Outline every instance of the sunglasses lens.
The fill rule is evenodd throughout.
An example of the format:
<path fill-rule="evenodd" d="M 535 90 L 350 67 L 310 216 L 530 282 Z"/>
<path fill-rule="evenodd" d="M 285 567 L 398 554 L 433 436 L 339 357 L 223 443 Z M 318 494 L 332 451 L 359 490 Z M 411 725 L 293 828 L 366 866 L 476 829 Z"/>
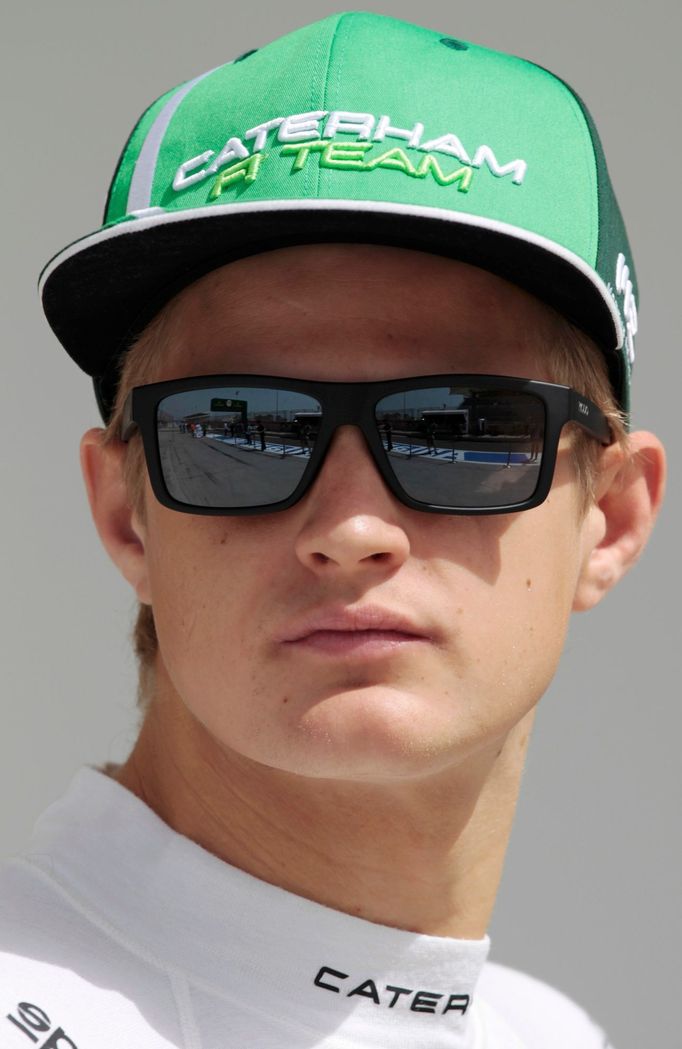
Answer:
<path fill-rule="evenodd" d="M 156 415 L 157 436 L 162 475 L 169 494 L 176 500 L 187 505 L 219 508 L 264 507 L 288 498 L 295 491 L 309 463 L 322 416 L 320 403 L 310 396 L 285 389 L 253 387 L 212 387 L 173 394 L 160 401 Z"/>
<path fill-rule="evenodd" d="M 402 391 L 382 399 L 375 406 L 375 417 L 388 462 L 401 486 L 412 499 L 432 505 L 462 509 L 493 508 L 520 504 L 532 496 L 537 486 L 542 457 L 545 427 L 545 408 L 542 400 L 534 395 L 510 390 L 470 386 L 446 386 Z"/>
<path fill-rule="evenodd" d="M 539 396 L 502 387 L 459 385 L 408 389 L 380 399 L 375 406 L 375 420 L 389 466 L 402 489 L 413 501 L 455 510 L 510 508 L 529 500 L 537 487 L 543 453 L 546 408 Z M 169 494 L 180 504 L 218 509 L 268 508 L 293 496 L 309 465 L 322 419 L 321 402 L 305 393 L 274 386 L 215 386 L 171 394 L 158 403 L 156 415 L 157 440 L 162 476 Z"/>

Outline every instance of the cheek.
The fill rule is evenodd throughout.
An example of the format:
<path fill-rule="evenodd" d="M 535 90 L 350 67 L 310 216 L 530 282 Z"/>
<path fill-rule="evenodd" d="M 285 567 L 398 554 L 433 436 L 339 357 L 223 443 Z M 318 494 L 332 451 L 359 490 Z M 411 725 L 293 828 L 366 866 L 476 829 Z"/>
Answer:
<path fill-rule="evenodd" d="M 573 494 L 569 486 L 553 493 L 542 506 L 519 514 L 463 519 L 456 521 L 457 540 L 455 557 L 452 540 L 441 542 L 437 570 L 440 592 L 447 595 L 455 631 L 454 668 L 459 671 L 463 656 L 466 686 L 493 717 L 502 713 L 511 720 L 537 703 L 553 677 L 564 644 L 580 565 L 580 528 Z M 448 525 L 443 524 L 441 538 L 446 541 Z"/>
<path fill-rule="evenodd" d="M 490 636 L 507 639 L 507 675 L 515 674 L 524 678 L 531 689 L 541 695 L 553 677 L 565 640 L 580 564 L 580 549 L 576 515 L 572 508 L 566 513 L 560 511 L 561 497 L 550 496 L 549 500 L 540 507 L 519 515 L 502 538 L 500 554 L 502 569 L 491 600 L 491 615 L 495 624 Z"/>
<path fill-rule="evenodd" d="M 150 530 L 154 542 L 147 548 L 152 603 L 162 659 L 178 692 L 185 697 L 203 689 L 214 688 L 218 681 L 231 681 L 253 662 L 251 654 L 256 645 L 263 612 L 263 585 L 277 574 L 276 549 L 258 527 L 249 526 L 249 519 L 212 518 L 173 513 L 160 508 Z"/>

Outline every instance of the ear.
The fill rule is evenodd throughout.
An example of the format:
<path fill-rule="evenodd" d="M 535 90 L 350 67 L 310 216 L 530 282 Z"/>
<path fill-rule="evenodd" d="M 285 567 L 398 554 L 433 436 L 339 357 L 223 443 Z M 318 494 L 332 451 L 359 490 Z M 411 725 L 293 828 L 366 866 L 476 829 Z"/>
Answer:
<path fill-rule="evenodd" d="M 666 472 L 665 453 L 660 441 L 651 433 L 639 431 L 629 435 L 629 449 L 624 451 L 617 443 L 605 449 L 595 487 L 595 498 L 584 519 L 582 532 L 583 556 L 573 606 L 573 611 L 583 611 L 594 607 L 638 559 L 648 540 L 663 498 Z"/>
<path fill-rule="evenodd" d="M 111 559 L 124 577 L 131 585 L 142 603 L 151 604 L 145 545 L 145 529 L 129 502 L 123 471 L 127 445 L 117 439 L 105 445 L 101 442 L 105 430 L 95 427 L 83 435 L 80 445 L 80 460 L 93 520 L 100 538 Z"/>

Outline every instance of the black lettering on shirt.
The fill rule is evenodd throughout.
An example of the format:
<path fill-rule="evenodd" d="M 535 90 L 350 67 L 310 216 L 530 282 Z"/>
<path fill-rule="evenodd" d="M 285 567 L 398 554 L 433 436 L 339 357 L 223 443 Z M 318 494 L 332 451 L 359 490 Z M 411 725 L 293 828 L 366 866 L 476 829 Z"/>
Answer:
<path fill-rule="evenodd" d="M 47 1041 L 39 1049 L 79 1049 L 76 1045 L 65 1033 L 61 1027 L 55 1030 Z"/>
<path fill-rule="evenodd" d="M 31 1039 L 35 1044 L 39 1040 L 38 1035 L 33 1033 L 35 1031 L 43 1033 L 48 1032 L 51 1026 L 51 1021 L 47 1014 L 38 1006 L 25 1002 L 20 1002 L 16 1009 L 19 1019 L 9 1013 L 6 1018 Z M 47 1040 L 41 1043 L 39 1049 L 78 1049 L 77 1045 L 66 1034 L 62 1027 L 58 1027 L 48 1036 Z"/>
<path fill-rule="evenodd" d="M 355 995 L 363 996 L 371 999 L 378 1005 L 380 1004 L 380 1000 L 376 985 L 373 980 L 368 979 L 348 993 L 348 997 Z"/>
<path fill-rule="evenodd" d="M 470 1001 L 469 995 L 459 995 L 451 994 L 443 1010 L 443 1014 L 451 1010 L 455 1010 L 461 1012 L 463 1016 L 469 1007 Z"/>
<path fill-rule="evenodd" d="M 411 994 L 413 989 L 408 989 L 391 985 L 387 985 L 386 990 L 395 993 L 388 1005 L 389 1008 L 393 1008 L 397 1002 L 401 994 Z"/>
<path fill-rule="evenodd" d="M 6 1017 L 21 1030 L 34 1042 L 38 1042 L 38 1037 L 32 1033 L 29 1027 L 36 1031 L 42 1032 L 49 1031 L 51 1023 L 46 1013 L 39 1007 L 26 1002 L 18 1003 L 17 1011 L 20 1021 L 10 1014 Z"/>
<path fill-rule="evenodd" d="M 318 972 L 314 980 L 314 984 L 319 987 L 338 993 L 340 992 L 340 988 L 332 984 L 325 983 L 322 978 L 324 975 L 328 975 L 342 979 L 347 979 L 349 975 L 325 966 L 322 966 Z"/>
<path fill-rule="evenodd" d="M 436 1005 L 438 1001 L 444 995 L 425 991 L 418 991 L 415 996 L 410 1006 L 411 1011 L 435 1013 Z"/>

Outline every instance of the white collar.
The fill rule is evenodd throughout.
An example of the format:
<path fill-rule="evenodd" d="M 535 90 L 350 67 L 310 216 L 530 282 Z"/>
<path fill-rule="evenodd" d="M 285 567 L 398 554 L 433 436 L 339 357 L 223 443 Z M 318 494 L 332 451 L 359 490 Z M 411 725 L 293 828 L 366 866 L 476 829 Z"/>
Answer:
<path fill-rule="evenodd" d="M 490 949 L 490 939 L 468 940 L 420 935 L 374 923 L 339 912 L 262 881 L 222 861 L 170 827 L 131 792 L 96 768 L 84 765 L 76 774 L 64 796 L 50 806 L 37 823 L 26 856 L 63 887 L 79 907 L 157 967 L 181 972 L 194 985 L 234 999 L 235 1007 L 268 1012 L 286 1022 L 303 1023 L 323 1036 L 336 1031 L 352 1045 L 398 1049 L 408 1045 L 468 1049 L 477 1042 L 474 990 Z"/>

